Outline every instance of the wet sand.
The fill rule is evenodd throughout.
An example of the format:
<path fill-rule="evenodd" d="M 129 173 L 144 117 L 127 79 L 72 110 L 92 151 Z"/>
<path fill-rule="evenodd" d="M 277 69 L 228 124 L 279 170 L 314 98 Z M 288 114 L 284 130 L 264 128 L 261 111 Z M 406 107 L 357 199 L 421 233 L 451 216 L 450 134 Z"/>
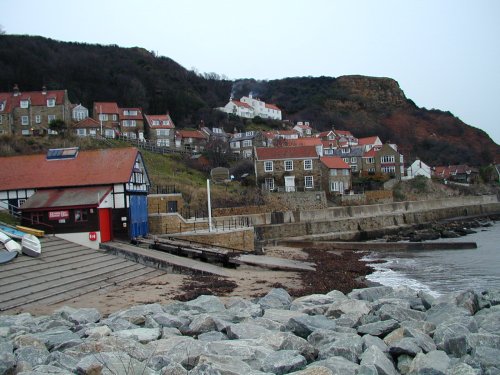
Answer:
<path fill-rule="evenodd" d="M 49 314 L 58 308 L 65 305 L 77 308 L 86 307 L 93 307 L 98 309 L 102 314 L 106 315 L 133 305 L 154 303 L 167 304 L 177 300 L 190 300 L 202 294 L 211 294 L 223 297 L 232 297 L 236 296 L 251 299 L 263 296 L 274 287 L 283 287 L 294 297 L 318 293 L 325 293 L 335 289 L 347 293 L 353 289 L 366 286 L 364 276 L 371 272 L 371 268 L 364 262 L 359 260 L 364 254 L 351 251 L 335 251 L 291 248 L 274 246 L 265 248 L 266 255 L 316 263 L 316 271 L 294 272 L 272 270 L 249 266 L 243 266 L 229 270 L 230 276 L 226 278 L 214 276 L 193 276 L 177 274 L 165 274 L 138 284 L 132 283 L 120 288 L 103 290 L 83 295 L 77 298 L 53 305 L 45 305 L 27 306 L 15 312 L 29 312 L 35 315 Z"/>

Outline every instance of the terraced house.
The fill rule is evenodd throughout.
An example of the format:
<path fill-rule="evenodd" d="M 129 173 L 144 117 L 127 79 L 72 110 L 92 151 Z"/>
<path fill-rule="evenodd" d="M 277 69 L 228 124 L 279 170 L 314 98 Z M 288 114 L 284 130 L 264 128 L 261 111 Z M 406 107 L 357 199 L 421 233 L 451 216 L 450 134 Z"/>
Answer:
<path fill-rule="evenodd" d="M 257 185 L 268 191 L 280 191 L 289 192 L 313 190 L 320 190 L 321 182 L 321 178 L 320 157 L 316 146 L 299 146 L 297 147 L 256 147 L 254 165 Z"/>
<path fill-rule="evenodd" d="M 49 90 L 45 87 L 40 91 L 21 92 L 17 84 L 11 92 L 4 92 L 0 93 L 0 134 L 35 135 L 42 135 L 50 132 L 49 124 L 54 120 L 61 120 L 67 123 L 71 122 L 71 115 L 72 105 L 69 100 L 68 95 L 66 90 Z"/>
<path fill-rule="evenodd" d="M 149 139 L 155 142 L 157 146 L 162 147 L 172 147 L 175 143 L 175 125 L 168 113 L 163 115 L 145 115 L 146 125 Z"/>

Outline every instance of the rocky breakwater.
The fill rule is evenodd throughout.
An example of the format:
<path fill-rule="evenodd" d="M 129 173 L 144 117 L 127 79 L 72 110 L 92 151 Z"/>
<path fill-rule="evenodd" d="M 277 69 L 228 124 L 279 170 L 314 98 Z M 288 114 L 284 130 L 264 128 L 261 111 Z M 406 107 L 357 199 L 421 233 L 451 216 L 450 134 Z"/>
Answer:
<path fill-rule="evenodd" d="M 253 301 L 237 298 L 220 299 L 214 296 L 201 296 L 193 300 L 165 305 L 153 304 L 133 306 L 104 317 L 94 308 L 76 309 L 65 307 L 48 316 L 34 317 L 27 313 L 0 317 L 0 374 L 189 374 L 193 375 L 210 374 L 286 374 L 309 375 L 340 374 L 344 375 L 441 374 L 500 374 L 500 291 L 478 293 L 467 291 L 452 294 L 436 299 L 422 292 L 380 286 L 355 290 L 346 295 L 338 291 L 301 297 L 293 300 L 284 289 L 272 289 L 266 296 Z"/>

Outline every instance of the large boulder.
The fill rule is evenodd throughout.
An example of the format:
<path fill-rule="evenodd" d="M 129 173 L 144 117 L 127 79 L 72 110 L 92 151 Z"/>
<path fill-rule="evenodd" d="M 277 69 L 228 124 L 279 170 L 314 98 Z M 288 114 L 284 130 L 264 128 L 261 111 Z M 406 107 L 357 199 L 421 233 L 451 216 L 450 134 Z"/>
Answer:
<path fill-rule="evenodd" d="M 395 329 L 399 327 L 399 321 L 392 319 L 388 320 L 375 322 L 362 325 L 357 328 L 357 332 L 362 335 L 367 334 L 374 336 L 382 337 Z"/>
<path fill-rule="evenodd" d="M 219 298 L 215 296 L 209 295 L 201 295 L 195 299 L 185 303 L 186 306 L 198 309 L 200 312 L 209 313 L 223 312 L 226 308 Z"/>
<path fill-rule="evenodd" d="M 409 374 L 414 375 L 446 375 L 447 370 L 449 367 L 451 362 L 449 358 L 444 351 L 436 350 L 426 354 L 420 353 L 414 358 L 411 364 Z"/>
<path fill-rule="evenodd" d="M 166 327 L 179 328 L 184 326 L 188 326 L 190 324 L 191 320 L 185 317 L 181 317 L 176 315 L 169 314 L 164 312 L 160 312 L 155 314 L 150 317 L 162 327 Z"/>
<path fill-rule="evenodd" d="M 295 350 L 279 350 L 272 353 L 266 357 L 263 361 L 261 369 L 262 371 L 267 372 L 274 374 L 286 374 L 298 370 L 303 369 L 307 363 L 306 359 Z"/>
<path fill-rule="evenodd" d="M 447 321 L 437 326 L 433 338 L 438 349 L 443 350 L 448 354 L 458 358 L 468 353 L 467 340 L 467 336 L 472 332 L 477 332 L 477 323 L 473 317 L 460 317 L 452 321 Z"/>
<path fill-rule="evenodd" d="M 357 335 L 342 334 L 340 335 L 336 335 L 334 341 L 330 343 L 319 348 L 319 359 L 326 359 L 333 356 L 338 356 L 343 357 L 352 362 L 357 363 L 363 351 L 363 342 L 361 337 Z"/>
<path fill-rule="evenodd" d="M 153 375 L 154 371 L 142 363 L 122 352 L 102 352 L 104 353 L 91 354 L 84 357 L 79 361 L 76 368 L 76 372 L 82 374 L 100 374 L 100 372 L 114 374 L 136 374 Z"/>
<path fill-rule="evenodd" d="M 227 332 L 227 337 L 230 339 L 253 339 L 261 337 L 270 335 L 271 331 L 261 326 L 249 323 L 239 323 L 235 324 L 228 325 Z"/>
<path fill-rule="evenodd" d="M 52 350 L 56 347 L 60 349 L 66 348 L 78 345 L 82 343 L 82 340 L 79 335 L 65 328 L 57 328 L 42 332 L 34 333 L 33 336 L 39 340 L 45 343 L 48 350 Z"/>
<path fill-rule="evenodd" d="M 328 317 L 335 318 L 339 318 L 345 315 L 352 320 L 352 327 L 358 324 L 363 316 L 369 314 L 371 310 L 371 303 L 367 301 L 361 300 L 357 300 L 347 299 L 345 300 L 339 300 L 332 303 L 328 308 L 325 314 Z"/>
<path fill-rule="evenodd" d="M 65 306 L 55 311 L 55 314 L 59 314 L 63 318 L 71 322 L 80 325 L 97 322 L 102 318 L 98 310 L 94 308 L 79 308 L 77 309 Z"/>
<path fill-rule="evenodd" d="M 111 336 L 116 336 L 122 338 L 131 338 L 136 340 L 144 344 L 159 339 L 161 335 L 161 330 L 158 328 L 137 328 L 135 329 L 125 330 L 113 332 Z"/>
<path fill-rule="evenodd" d="M 500 350 L 483 346 L 479 346 L 474 349 L 472 353 L 474 357 L 474 359 L 480 363 L 482 368 L 485 370 L 489 368 L 495 368 L 500 372 Z"/>
<path fill-rule="evenodd" d="M 15 350 L 16 363 L 23 362 L 29 363 L 32 368 L 38 365 L 43 365 L 47 359 L 49 355 L 49 351 L 43 347 L 43 349 L 34 347 L 25 347 Z"/>
<path fill-rule="evenodd" d="M 377 311 L 377 315 L 379 315 L 381 320 L 388 320 L 392 319 L 401 322 L 411 320 L 415 320 L 420 321 L 425 320 L 426 314 L 420 311 L 415 310 L 402 307 L 397 305 L 385 304 Z"/>
<path fill-rule="evenodd" d="M 337 357 L 333 356 L 324 360 L 320 360 L 309 366 L 309 368 L 313 369 L 317 367 L 324 367 L 330 369 L 332 372 L 332 374 L 339 375 L 356 375 L 360 367 L 359 365 L 350 361 L 343 357 Z"/>
<path fill-rule="evenodd" d="M 274 308 L 275 309 L 289 309 L 292 302 L 292 298 L 285 289 L 281 288 L 275 288 L 269 291 L 267 295 L 263 297 L 258 300 L 258 304 L 264 309 Z"/>
<path fill-rule="evenodd" d="M 266 319 L 272 320 L 279 323 L 284 324 L 285 324 L 292 318 L 303 316 L 307 316 L 308 315 L 299 311 L 295 311 L 279 309 L 269 308 L 264 311 L 263 318 Z"/>
<path fill-rule="evenodd" d="M 138 305 L 125 309 L 116 312 L 109 315 L 108 319 L 112 319 L 119 318 L 124 319 L 135 325 L 140 325 L 144 324 L 146 316 L 164 312 L 160 304 L 146 304 L 144 305 Z"/>
<path fill-rule="evenodd" d="M 500 305 L 497 305 L 490 308 L 483 309 L 477 313 L 474 317 L 478 324 L 481 329 L 492 334 L 500 335 Z"/>
<path fill-rule="evenodd" d="M 360 364 L 363 366 L 374 366 L 377 370 L 379 375 L 396 375 L 397 373 L 393 363 L 388 358 L 382 351 L 375 346 L 370 346 L 361 356 L 361 360 Z"/>
<path fill-rule="evenodd" d="M 335 329 L 336 325 L 335 321 L 326 317 L 321 315 L 312 316 L 304 315 L 291 318 L 286 325 L 286 328 L 290 331 L 303 338 L 307 338 L 311 333 L 318 329 L 333 330 Z"/>
<path fill-rule="evenodd" d="M 372 287 L 361 289 L 356 289 L 350 292 L 347 296 L 352 299 L 367 300 L 365 301 L 373 302 L 379 299 L 387 296 L 393 294 L 393 288 L 386 286 L 375 286 L 377 287 Z"/>
<path fill-rule="evenodd" d="M 308 362 L 312 362 L 317 358 L 318 354 L 318 350 L 306 340 L 293 334 L 289 332 L 269 332 L 269 335 L 260 338 L 258 341 L 262 343 L 262 345 L 266 345 L 276 351 L 279 350 L 294 350 L 298 351 L 301 355 L 305 357 Z"/>

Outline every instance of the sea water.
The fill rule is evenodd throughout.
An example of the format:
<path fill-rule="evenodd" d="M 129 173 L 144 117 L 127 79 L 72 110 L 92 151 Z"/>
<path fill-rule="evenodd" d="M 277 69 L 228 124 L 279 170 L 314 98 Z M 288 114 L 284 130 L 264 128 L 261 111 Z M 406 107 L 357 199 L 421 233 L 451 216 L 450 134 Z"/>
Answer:
<path fill-rule="evenodd" d="M 453 239 L 444 239 L 440 241 L 455 242 L 476 242 L 479 248 L 470 250 L 442 250 L 377 253 L 373 252 L 362 259 L 370 261 L 381 261 L 381 263 L 373 263 L 374 272 L 367 276 L 367 280 L 386 286 L 406 286 L 418 290 L 423 290 L 435 296 L 454 291 L 473 289 L 479 292 L 489 289 L 500 289 L 500 222 L 495 222 L 492 227 L 476 228 L 476 233 Z"/>

